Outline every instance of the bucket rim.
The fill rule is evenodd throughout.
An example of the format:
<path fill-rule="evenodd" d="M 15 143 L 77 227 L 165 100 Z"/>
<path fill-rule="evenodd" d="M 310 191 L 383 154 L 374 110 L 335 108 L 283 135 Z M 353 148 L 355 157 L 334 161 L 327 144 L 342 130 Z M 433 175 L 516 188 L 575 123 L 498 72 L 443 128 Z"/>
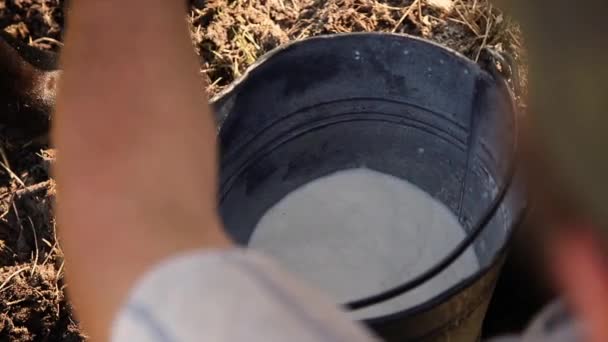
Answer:
<path fill-rule="evenodd" d="M 397 39 L 412 40 L 431 45 L 453 55 L 456 58 L 472 67 L 476 68 L 483 72 L 485 72 L 478 64 L 461 53 L 451 48 L 425 38 L 415 36 L 403 33 L 373 32 L 350 32 L 346 33 L 338 33 L 315 36 L 293 41 L 275 48 L 259 57 L 257 61 L 252 64 L 237 78 L 217 94 L 212 97 L 209 101 L 215 113 L 217 124 L 218 134 L 223 129 L 224 123 L 232 106 L 231 97 L 252 75 L 255 70 L 264 65 L 271 59 L 289 50 L 297 47 L 301 45 L 327 40 L 344 39 L 355 37 L 367 37 L 371 38 L 376 37 Z"/>

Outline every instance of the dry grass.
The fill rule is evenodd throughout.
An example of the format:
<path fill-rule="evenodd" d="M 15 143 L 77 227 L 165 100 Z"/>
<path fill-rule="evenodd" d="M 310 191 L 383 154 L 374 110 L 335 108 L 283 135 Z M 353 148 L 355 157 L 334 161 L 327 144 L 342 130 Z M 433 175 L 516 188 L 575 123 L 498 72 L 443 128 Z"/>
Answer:
<path fill-rule="evenodd" d="M 447 10 L 429 5 L 429 0 L 206 0 L 206 7 L 194 6 L 188 16 L 193 44 L 201 58 L 201 72 L 208 80 L 208 92 L 216 94 L 238 77 L 263 54 L 282 44 L 313 36 L 333 33 L 378 31 L 411 34 L 429 39 L 449 47 L 474 60 L 480 59 L 485 50 L 500 58 L 525 67 L 521 35 L 518 26 L 490 4 L 488 0 L 453 0 L 451 8 Z M 52 205 L 54 197 L 54 183 L 49 177 L 49 168 L 54 159 L 54 151 L 32 143 L 3 142 L 0 156 L 0 340 L 28 341 L 41 339 L 79 341 L 85 338 L 71 318 L 69 303 L 65 300 L 63 276 L 63 256 L 56 234 Z M 15 36 L 41 49 L 58 50 L 62 44 L 63 16 L 61 0 L 0 0 L 0 26 Z M 513 86 L 523 94 L 526 84 L 526 69 L 522 66 L 514 76 L 507 66 L 501 65 L 507 76 L 511 77 Z"/>
<path fill-rule="evenodd" d="M 205 8 L 193 10 L 189 19 L 192 29 L 192 39 L 201 57 L 203 72 L 207 75 L 210 93 L 215 94 L 244 72 L 251 63 L 268 51 L 286 42 L 329 33 L 358 32 L 376 31 L 411 34 L 433 40 L 457 51 L 477 61 L 484 49 L 491 49 L 499 54 L 504 54 L 519 64 L 523 64 L 521 35 L 518 26 L 490 4 L 488 0 L 454 0 L 452 8 L 447 11 L 430 6 L 426 0 L 267 0 L 264 7 L 256 6 L 257 1 L 210 0 Z"/>

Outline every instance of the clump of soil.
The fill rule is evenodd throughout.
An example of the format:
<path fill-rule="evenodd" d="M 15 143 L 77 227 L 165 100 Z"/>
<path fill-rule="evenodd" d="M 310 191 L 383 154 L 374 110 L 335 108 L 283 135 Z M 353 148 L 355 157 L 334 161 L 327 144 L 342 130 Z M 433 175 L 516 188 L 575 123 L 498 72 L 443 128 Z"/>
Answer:
<path fill-rule="evenodd" d="M 439 42 L 475 60 L 480 59 L 486 50 L 524 66 L 519 28 L 485 0 L 455 0 L 448 11 L 431 5 L 426 0 L 193 0 L 191 10 L 188 16 L 193 44 L 201 59 L 201 70 L 209 82 L 208 91 L 214 96 L 239 76 L 261 55 L 282 44 L 312 36 L 331 33 L 377 31 L 413 34 Z M 62 252 L 57 239 L 52 205 L 54 198 L 54 184 L 48 171 L 54 159 L 53 149 L 39 141 L 16 141 L 0 136 L 0 341 L 81 341 L 87 339 L 73 317 L 64 291 L 66 286 L 63 276 L 64 264 Z M 65 0 L 6 0 L 0 2 L 0 27 L 15 37 L 43 50 L 60 51 L 62 44 Z M 525 89 L 525 78 L 512 75 L 513 79 L 514 88 Z M 519 72 L 525 77 L 525 68 Z"/>
<path fill-rule="evenodd" d="M 57 50 L 61 45 L 64 21 L 63 12 L 63 0 L 5 0 L 0 3 L 0 27 L 14 36 L 27 42 L 31 45 L 42 49 L 53 50 Z"/>

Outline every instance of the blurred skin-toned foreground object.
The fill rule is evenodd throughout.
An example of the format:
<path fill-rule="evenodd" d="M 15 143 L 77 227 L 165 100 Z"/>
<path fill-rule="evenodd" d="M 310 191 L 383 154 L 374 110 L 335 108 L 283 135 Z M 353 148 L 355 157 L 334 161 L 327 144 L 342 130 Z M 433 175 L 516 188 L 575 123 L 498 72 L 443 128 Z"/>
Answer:
<path fill-rule="evenodd" d="M 541 214 L 544 241 L 548 241 L 549 258 L 552 264 L 552 270 L 570 305 L 581 320 L 590 340 L 597 342 L 608 341 L 608 96 L 608 22 L 605 17 L 608 7 L 608 1 L 598 0 L 573 2 L 564 0 L 542 1 L 516 0 L 502 0 L 497 3 L 504 6 L 521 22 L 530 56 L 529 108 L 524 136 L 526 154 L 524 161 L 529 173 L 529 184 L 537 211 Z"/>
<path fill-rule="evenodd" d="M 608 12 L 608 3 L 600 0 L 583 1 L 574 6 L 572 2 L 563 0 L 541 1 L 510 0 L 513 12 L 522 23 L 530 55 L 530 119 L 531 139 L 542 148 L 552 168 L 546 172 L 554 172 L 566 191 L 587 210 L 597 224 L 597 229 L 608 239 L 608 211 L 606 207 L 606 197 L 608 193 L 608 159 L 605 152 L 608 147 L 608 85 L 608 22 L 602 14 Z"/>
<path fill-rule="evenodd" d="M 194 250 L 225 248 L 231 244 L 223 232 L 216 208 L 217 161 L 216 128 L 207 100 L 199 90 L 204 88 L 198 72 L 198 62 L 191 45 L 185 20 L 186 2 L 161 0 L 83 0 L 71 2 L 67 25 L 66 44 L 61 56 L 63 70 L 53 130 L 53 138 L 59 152 L 55 172 L 58 188 L 57 212 L 58 228 L 66 258 L 66 271 L 70 295 L 85 330 L 95 341 L 108 341 L 112 321 L 135 281 L 153 266 L 170 256 Z"/>

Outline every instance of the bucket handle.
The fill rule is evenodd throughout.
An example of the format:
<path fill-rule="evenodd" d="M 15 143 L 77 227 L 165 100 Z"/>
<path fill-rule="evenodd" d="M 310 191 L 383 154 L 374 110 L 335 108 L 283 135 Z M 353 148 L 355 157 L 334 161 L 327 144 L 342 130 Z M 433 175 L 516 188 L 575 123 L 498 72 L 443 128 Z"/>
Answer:
<path fill-rule="evenodd" d="M 517 148 L 517 117 L 514 113 L 513 149 L 509 161 L 505 180 L 498 193 L 479 221 L 465 238 L 447 255 L 431 268 L 409 281 L 397 286 L 374 295 L 343 304 L 342 306 L 349 310 L 357 310 L 378 304 L 395 298 L 425 283 L 436 276 L 448 267 L 465 252 L 484 230 L 494 216 L 504 199 L 511 186 L 516 172 Z M 463 191 L 465 188 L 468 177 L 471 156 L 477 129 L 477 109 L 471 114 L 471 120 L 470 124 L 471 130 L 470 139 L 468 139 L 468 148 L 465 174 L 463 178 Z M 505 89 L 512 100 L 512 95 L 504 81 L 504 78 L 497 79 Z M 461 191 L 459 210 L 459 217 L 462 210 L 463 192 Z M 478 93 L 480 80 L 478 80 L 476 88 L 476 98 L 480 97 Z M 515 110 L 513 103 L 511 107 Z"/>

